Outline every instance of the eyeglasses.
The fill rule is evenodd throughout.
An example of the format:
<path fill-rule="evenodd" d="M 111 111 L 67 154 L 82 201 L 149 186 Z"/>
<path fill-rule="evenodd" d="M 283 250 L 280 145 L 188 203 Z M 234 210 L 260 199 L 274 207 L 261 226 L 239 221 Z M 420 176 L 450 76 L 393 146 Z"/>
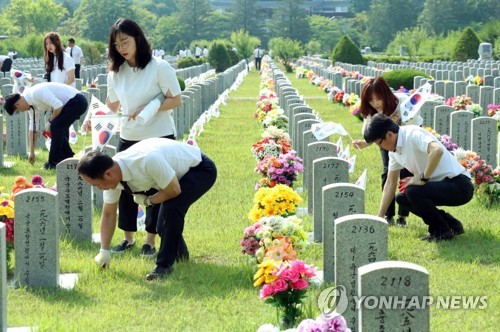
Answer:
<path fill-rule="evenodd" d="M 116 50 L 125 49 L 129 46 L 130 42 L 129 40 L 126 40 L 121 43 L 114 43 L 114 46 Z"/>

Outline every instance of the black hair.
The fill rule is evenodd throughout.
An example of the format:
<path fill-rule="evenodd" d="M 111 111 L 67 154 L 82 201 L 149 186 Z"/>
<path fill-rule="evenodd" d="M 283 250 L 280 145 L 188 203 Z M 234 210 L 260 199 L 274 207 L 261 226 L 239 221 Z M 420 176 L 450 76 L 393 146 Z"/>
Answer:
<path fill-rule="evenodd" d="M 79 161 L 77 165 L 77 172 L 82 175 L 84 175 L 92 179 L 104 179 L 104 173 L 114 165 L 113 159 L 109 156 L 98 151 L 90 151 L 82 157 Z"/>
<path fill-rule="evenodd" d="M 144 33 L 140 26 L 137 23 L 130 19 L 119 18 L 111 27 L 108 45 L 108 57 L 110 61 L 109 70 L 116 73 L 119 71 L 119 67 L 125 62 L 125 60 L 115 47 L 116 37 L 119 33 L 122 33 L 130 36 L 134 38 L 136 45 L 136 52 L 135 56 L 137 69 L 138 68 L 143 70 L 152 59 L 152 53 L 151 46 L 146 38 Z"/>
<path fill-rule="evenodd" d="M 21 96 L 19 93 L 11 93 L 5 97 L 3 106 L 5 110 L 8 114 L 12 116 L 16 109 L 16 105 L 15 104 L 20 100 Z"/>
<path fill-rule="evenodd" d="M 68 38 L 68 42 L 72 43 L 76 43 L 75 42 L 74 38 L 70 38 L 69 40 Z"/>
<path fill-rule="evenodd" d="M 364 138 L 367 143 L 371 143 L 379 139 L 384 139 L 388 131 L 390 131 L 396 134 L 399 132 L 399 126 L 388 116 L 381 114 L 377 114 L 371 118 L 371 122 L 364 132 Z"/>

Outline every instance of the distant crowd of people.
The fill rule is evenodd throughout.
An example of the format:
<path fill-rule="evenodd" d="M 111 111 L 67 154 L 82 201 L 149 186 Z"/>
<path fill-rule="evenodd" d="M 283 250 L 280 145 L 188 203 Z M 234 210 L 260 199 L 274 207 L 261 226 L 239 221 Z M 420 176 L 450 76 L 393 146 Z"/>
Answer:
<path fill-rule="evenodd" d="M 195 44 L 194 51 L 194 57 L 197 58 L 207 58 L 208 56 L 209 51 L 206 45 L 203 49 L 197 44 Z M 189 48 L 187 48 L 184 50 L 182 49 L 177 52 L 177 59 L 192 56 L 193 54 Z"/>

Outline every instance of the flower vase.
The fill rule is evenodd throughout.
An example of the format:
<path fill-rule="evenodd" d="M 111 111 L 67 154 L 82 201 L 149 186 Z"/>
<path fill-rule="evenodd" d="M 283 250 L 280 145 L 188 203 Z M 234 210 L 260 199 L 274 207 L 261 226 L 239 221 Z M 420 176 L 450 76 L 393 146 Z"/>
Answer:
<path fill-rule="evenodd" d="M 286 306 L 278 308 L 281 320 L 279 323 L 280 330 L 284 330 L 296 327 L 300 316 L 301 316 L 301 311 L 298 305 L 296 304 L 291 304 Z"/>

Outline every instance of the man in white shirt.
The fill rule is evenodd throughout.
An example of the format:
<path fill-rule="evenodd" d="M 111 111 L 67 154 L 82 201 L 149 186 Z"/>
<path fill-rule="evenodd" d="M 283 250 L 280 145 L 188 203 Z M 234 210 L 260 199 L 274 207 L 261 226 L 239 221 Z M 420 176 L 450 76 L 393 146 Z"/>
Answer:
<path fill-rule="evenodd" d="M 68 45 L 70 45 L 66 48 L 66 52 L 73 58 L 75 65 L 75 78 L 80 78 L 80 73 L 81 65 L 83 62 L 84 57 L 82 49 L 79 46 L 75 45 L 75 40 L 71 37 L 68 41 Z"/>
<path fill-rule="evenodd" d="M 399 126 L 389 117 L 381 114 L 376 114 L 364 134 L 366 142 L 378 144 L 382 149 L 389 151 L 389 170 L 386 183 L 384 187 L 378 215 L 383 218 L 390 203 L 394 197 L 400 170 L 405 168 L 415 175 L 399 189 L 404 193 L 400 193 L 395 197 L 398 204 L 406 206 L 409 211 L 422 218 L 424 223 L 428 225 L 429 234 L 421 240 L 432 241 L 450 240 L 455 236 L 465 233 L 462 224 L 450 214 L 437 208 L 437 206 L 457 206 L 465 204 L 472 199 L 474 190 L 469 173 L 443 145 L 430 133 L 424 129 L 415 125 Z"/>
<path fill-rule="evenodd" d="M 161 242 L 156 261 L 156 266 L 145 278 L 149 281 L 165 277 L 173 272 L 173 265 L 175 261 L 185 261 L 189 259 L 189 253 L 182 234 L 184 227 L 184 218 L 190 206 L 208 191 L 216 181 L 217 173 L 215 164 L 196 147 L 188 144 L 163 138 L 149 138 L 137 143 L 126 150 L 118 153 L 113 158 L 96 151 L 90 152 L 79 161 L 77 170 L 84 180 L 90 184 L 104 190 L 103 197 L 104 202 L 100 225 L 101 243 L 100 253 L 94 259 L 101 268 L 107 268 L 111 260 L 110 244 L 116 225 L 118 201 L 122 191 L 127 191 L 133 193 L 135 202 L 148 208 L 154 205 L 161 204 L 158 216 L 148 224 L 147 229 L 153 227 L 161 237 Z"/>
<path fill-rule="evenodd" d="M 204 58 L 207 58 L 209 53 L 209 51 L 207 47 L 208 46 L 204 46 L 204 48 L 202 54 Z"/>
<path fill-rule="evenodd" d="M 9 115 L 20 112 L 32 110 L 29 114 L 30 118 L 29 129 L 30 133 L 29 138 L 30 151 L 29 156 L 29 163 L 34 164 L 35 158 L 34 149 L 36 145 L 37 129 L 44 129 L 44 133 L 51 137 L 51 145 L 49 153 L 49 159 L 44 166 L 45 169 L 55 169 L 56 165 L 63 160 L 75 156 L 69 144 L 69 128 L 74 121 L 79 118 L 87 110 L 88 104 L 87 99 L 79 91 L 72 87 L 62 83 L 48 82 L 38 84 L 28 89 L 25 89 L 22 95 L 15 93 L 8 95 L 5 99 L 4 108 Z M 44 128 L 40 122 L 41 114 L 46 114 L 47 121 Z"/>
<path fill-rule="evenodd" d="M 202 54 L 202 49 L 197 45 L 199 44 L 195 44 L 195 58 L 200 58 Z"/>
<path fill-rule="evenodd" d="M 261 49 L 261 45 L 257 45 L 259 46 L 254 50 L 254 54 L 255 64 L 256 70 L 259 70 L 260 72 L 261 66 L 261 62 L 263 54 L 263 50 Z"/>
<path fill-rule="evenodd" d="M 185 51 L 186 57 L 192 56 L 190 55 L 192 54 L 190 49 L 188 47 Z"/>

